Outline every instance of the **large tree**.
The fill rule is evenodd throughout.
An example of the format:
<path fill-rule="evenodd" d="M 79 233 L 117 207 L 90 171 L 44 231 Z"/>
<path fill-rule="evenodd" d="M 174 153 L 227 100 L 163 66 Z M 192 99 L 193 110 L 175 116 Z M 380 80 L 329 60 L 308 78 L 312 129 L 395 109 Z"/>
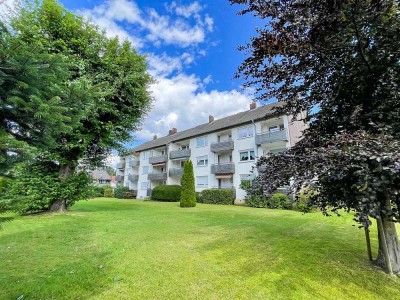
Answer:
<path fill-rule="evenodd" d="M 17 33 L 21 40 L 26 44 L 41 43 L 51 55 L 62 55 L 69 63 L 68 71 L 71 76 L 64 82 L 69 88 L 69 92 L 59 97 L 64 100 L 76 94 L 74 98 L 85 99 L 85 104 L 80 101 L 74 101 L 69 108 L 76 109 L 79 113 L 80 118 L 78 123 L 74 123 L 71 130 L 58 132 L 57 144 L 47 148 L 42 156 L 46 161 L 51 160 L 57 165 L 60 178 L 67 181 L 69 177 L 74 175 L 79 161 L 84 164 L 97 165 L 113 149 L 118 149 L 122 148 L 123 143 L 131 139 L 130 132 L 136 129 L 142 117 L 147 111 L 150 105 L 151 99 L 148 89 L 151 78 L 147 71 L 145 57 L 138 54 L 128 41 L 121 42 L 116 38 L 110 39 L 106 37 L 105 33 L 85 19 L 66 10 L 55 0 L 45 0 L 33 3 L 27 1 L 23 4 L 18 13 L 9 23 L 12 31 Z M 70 201 L 64 197 L 52 198 L 50 205 L 50 210 L 65 210 Z M 54 164 L 48 164 L 52 166 L 49 172 L 54 172 Z"/>
<path fill-rule="evenodd" d="M 370 218 L 376 219 L 378 226 L 379 248 L 377 263 L 390 272 L 400 273 L 400 250 L 394 222 L 400 222 L 399 208 L 400 166 L 399 148 L 400 108 L 400 13 L 398 0 L 357 0 L 339 1 L 317 0 L 280 0 L 275 1 L 255 0 L 231 0 L 232 3 L 247 4 L 241 14 L 252 13 L 265 21 L 265 27 L 259 29 L 248 45 L 242 47 L 249 55 L 239 68 L 238 76 L 243 74 L 248 86 L 256 87 L 260 101 L 275 98 L 286 103 L 280 111 L 296 116 L 303 111 L 308 111 L 309 129 L 305 130 L 303 140 L 285 153 L 261 158 L 258 164 L 267 166 L 266 171 L 259 176 L 257 184 L 262 186 L 267 193 L 290 180 L 294 181 L 293 187 L 298 193 L 307 186 L 306 190 L 311 189 L 309 205 L 317 205 L 327 214 L 343 209 L 355 212 L 355 218 L 366 230 L 372 224 Z"/>

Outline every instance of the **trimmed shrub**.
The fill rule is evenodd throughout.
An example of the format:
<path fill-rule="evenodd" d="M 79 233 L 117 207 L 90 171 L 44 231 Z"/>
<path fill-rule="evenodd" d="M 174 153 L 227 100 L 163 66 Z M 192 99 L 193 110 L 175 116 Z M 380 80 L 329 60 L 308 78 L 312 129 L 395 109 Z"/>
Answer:
<path fill-rule="evenodd" d="M 266 203 L 268 208 L 275 209 L 290 209 L 292 208 L 292 204 L 290 200 L 287 195 L 279 193 L 276 193 L 267 199 Z"/>
<path fill-rule="evenodd" d="M 181 191 L 181 186 L 177 185 L 160 185 L 162 186 L 157 186 L 152 190 L 151 199 L 153 200 L 169 202 L 176 202 L 180 201 Z"/>
<path fill-rule="evenodd" d="M 201 192 L 196 192 L 196 202 L 199 203 L 203 203 L 202 197 L 201 196 Z"/>
<path fill-rule="evenodd" d="M 235 194 L 234 190 L 230 189 L 206 189 L 201 192 L 201 198 L 203 202 L 203 203 L 210 204 L 217 204 L 232 205 L 235 199 Z"/>
<path fill-rule="evenodd" d="M 293 209 L 305 212 L 309 212 L 316 211 L 316 207 L 309 204 L 311 197 L 318 195 L 319 194 L 310 188 L 305 188 L 298 194 L 297 198 L 293 203 Z"/>
<path fill-rule="evenodd" d="M 129 187 L 119 186 L 114 190 L 114 197 L 120 199 L 130 199 L 135 198 L 132 191 L 131 191 L 127 188 Z"/>
<path fill-rule="evenodd" d="M 181 184 L 182 184 L 182 190 L 180 198 L 180 206 L 183 207 L 195 207 L 196 205 L 195 179 L 194 178 L 193 165 L 191 161 L 188 161 L 184 163 L 184 167 Z"/>
<path fill-rule="evenodd" d="M 104 189 L 104 197 L 108 197 L 110 198 L 114 197 L 114 190 L 112 188 L 108 187 L 109 188 Z"/>
<path fill-rule="evenodd" d="M 93 186 L 93 197 L 103 197 L 104 195 L 105 186 Z"/>
<path fill-rule="evenodd" d="M 265 196 L 259 195 L 247 195 L 245 200 L 246 202 L 246 206 L 260 208 L 266 208 L 267 206 L 267 199 Z"/>

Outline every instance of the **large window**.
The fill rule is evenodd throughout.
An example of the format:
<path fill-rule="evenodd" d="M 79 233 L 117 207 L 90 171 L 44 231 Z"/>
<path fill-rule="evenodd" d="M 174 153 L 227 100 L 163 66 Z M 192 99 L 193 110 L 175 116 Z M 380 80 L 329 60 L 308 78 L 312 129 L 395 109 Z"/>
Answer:
<path fill-rule="evenodd" d="M 255 159 L 255 154 L 254 150 L 243 150 L 245 151 L 241 151 L 239 152 L 240 160 L 241 161 L 254 161 Z"/>
<path fill-rule="evenodd" d="M 148 182 L 141 182 L 141 190 L 147 190 L 148 188 Z"/>
<path fill-rule="evenodd" d="M 196 186 L 200 188 L 207 188 L 208 186 L 208 176 L 197 176 L 196 179 Z"/>
<path fill-rule="evenodd" d="M 203 137 L 198 137 L 196 141 L 197 141 L 197 147 L 203 147 L 208 145 L 207 136 L 201 136 Z"/>
<path fill-rule="evenodd" d="M 197 166 L 208 166 L 208 156 L 200 156 L 202 157 L 197 157 Z"/>
<path fill-rule="evenodd" d="M 251 125 L 249 126 L 243 127 L 238 129 L 238 134 L 239 138 L 243 138 L 252 137 L 253 135 L 253 126 Z"/>
<path fill-rule="evenodd" d="M 143 170 L 142 174 L 148 174 L 149 172 L 149 166 L 143 166 L 142 172 Z"/>

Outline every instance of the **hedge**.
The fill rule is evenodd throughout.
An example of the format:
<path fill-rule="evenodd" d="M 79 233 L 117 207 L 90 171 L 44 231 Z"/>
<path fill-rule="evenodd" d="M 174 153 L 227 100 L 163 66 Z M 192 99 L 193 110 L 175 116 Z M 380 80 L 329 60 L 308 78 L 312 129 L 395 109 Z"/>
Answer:
<path fill-rule="evenodd" d="M 292 204 L 290 200 L 287 195 L 279 193 L 276 193 L 267 199 L 267 207 L 273 209 L 290 209 L 292 208 Z"/>
<path fill-rule="evenodd" d="M 115 198 L 122 199 L 131 199 L 135 198 L 135 196 L 134 192 L 128 189 L 127 187 L 120 186 L 116 188 L 115 187 L 114 194 Z"/>
<path fill-rule="evenodd" d="M 235 197 L 235 191 L 231 189 L 205 189 L 207 190 L 203 190 L 199 196 L 201 199 L 202 203 L 211 204 L 221 204 L 230 205 L 234 203 Z"/>
<path fill-rule="evenodd" d="M 151 199 L 153 200 L 169 202 L 176 202 L 180 200 L 181 192 L 181 186 L 177 185 L 159 185 L 161 186 L 157 186 L 152 190 Z"/>

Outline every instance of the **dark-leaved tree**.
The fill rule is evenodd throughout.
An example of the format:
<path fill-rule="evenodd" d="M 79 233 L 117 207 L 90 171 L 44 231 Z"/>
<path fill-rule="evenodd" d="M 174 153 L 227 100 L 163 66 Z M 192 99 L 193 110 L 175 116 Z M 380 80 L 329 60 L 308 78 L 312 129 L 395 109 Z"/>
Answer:
<path fill-rule="evenodd" d="M 308 112 L 309 127 L 304 133 L 303 139 L 295 146 L 283 153 L 260 158 L 258 165 L 265 164 L 267 171 L 259 175 L 257 183 L 268 193 L 290 180 L 294 181 L 293 188 L 297 191 L 312 189 L 308 204 L 320 207 L 325 214 L 342 209 L 355 212 L 355 220 L 366 229 L 372 224 L 369 218 L 376 219 L 378 227 L 379 251 L 376 262 L 390 273 L 400 273 L 400 250 L 394 222 L 400 222 L 400 158 L 399 154 L 400 124 L 400 17 L 399 2 L 394 0 L 351 0 L 347 1 L 309 0 L 262 1 L 258 0 L 231 0 L 231 3 L 245 4 L 246 8 L 241 13 L 252 13 L 265 21 L 265 28 L 260 28 L 247 46 L 242 47 L 249 55 L 238 69 L 247 81 L 247 86 L 256 87 L 258 99 L 263 100 L 274 98 L 285 103 L 281 111 L 295 116 L 304 111 Z"/>

